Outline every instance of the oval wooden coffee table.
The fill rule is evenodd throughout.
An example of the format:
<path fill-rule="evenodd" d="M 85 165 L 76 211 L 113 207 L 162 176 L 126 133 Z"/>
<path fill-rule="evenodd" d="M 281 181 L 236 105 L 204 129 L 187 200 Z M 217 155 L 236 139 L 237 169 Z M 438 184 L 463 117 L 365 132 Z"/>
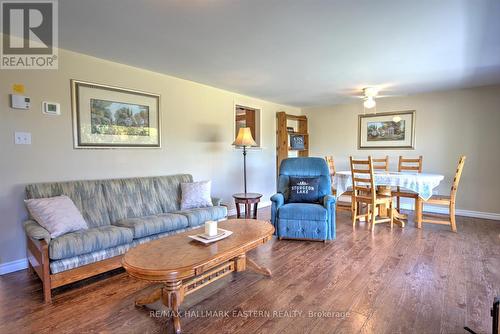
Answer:
<path fill-rule="evenodd" d="M 175 333 L 181 333 L 179 307 L 185 296 L 233 272 L 241 272 L 248 268 L 266 276 L 271 276 L 270 270 L 262 267 L 246 256 L 247 252 L 271 240 L 275 228 L 268 222 L 242 219 L 234 219 L 218 223 L 219 227 L 234 232 L 230 236 L 222 240 L 206 245 L 188 238 L 188 235 L 203 233 L 204 227 L 152 241 L 138 246 L 130 250 L 124 255 L 122 263 L 128 274 L 139 279 L 162 284 L 161 286 L 149 295 L 135 301 L 137 306 L 144 306 L 161 300 L 163 304 L 172 310 Z"/>

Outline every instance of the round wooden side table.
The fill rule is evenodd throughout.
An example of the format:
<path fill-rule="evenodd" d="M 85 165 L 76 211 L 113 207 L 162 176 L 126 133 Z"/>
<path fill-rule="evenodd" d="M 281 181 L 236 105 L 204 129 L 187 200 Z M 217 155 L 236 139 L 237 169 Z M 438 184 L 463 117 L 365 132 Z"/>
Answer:
<path fill-rule="evenodd" d="M 260 202 L 260 198 L 264 195 L 257 193 L 238 193 L 233 195 L 233 199 L 234 198 L 237 211 L 237 218 L 241 218 L 240 204 L 243 204 L 245 207 L 245 219 L 257 219 L 257 215 L 258 203 Z M 252 203 L 254 206 L 252 211 Z M 252 216 L 251 216 L 250 212 L 253 212 Z"/>

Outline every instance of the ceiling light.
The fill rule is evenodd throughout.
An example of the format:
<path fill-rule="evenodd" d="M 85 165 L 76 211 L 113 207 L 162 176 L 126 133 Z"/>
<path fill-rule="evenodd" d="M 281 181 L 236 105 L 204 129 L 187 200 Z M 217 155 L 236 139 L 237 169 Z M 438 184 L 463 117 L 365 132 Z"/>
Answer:
<path fill-rule="evenodd" d="M 363 89 L 363 94 L 364 92 L 365 97 L 375 97 L 377 96 L 379 91 L 378 88 L 374 87 L 367 87 Z"/>
<path fill-rule="evenodd" d="M 363 104 L 366 109 L 370 109 L 374 107 L 375 107 L 376 103 L 374 99 L 372 98 L 374 97 L 368 97 L 364 100 Z"/>

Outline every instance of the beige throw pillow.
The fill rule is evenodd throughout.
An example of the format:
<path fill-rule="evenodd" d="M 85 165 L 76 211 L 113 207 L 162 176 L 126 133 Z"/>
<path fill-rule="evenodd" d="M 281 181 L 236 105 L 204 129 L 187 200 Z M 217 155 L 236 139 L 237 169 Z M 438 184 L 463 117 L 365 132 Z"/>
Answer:
<path fill-rule="evenodd" d="M 181 183 L 181 191 L 182 195 L 181 202 L 181 210 L 195 208 L 208 207 L 213 206 L 211 195 L 211 181 L 202 181 L 198 182 L 186 183 Z"/>
<path fill-rule="evenodd" d="M 88 226 L 78 209 L 70 198 L 64 195 L 49 198 L 29 199 L 24 201 L 31 216 L 43 227 L 50 233 L 52 239 L 67 233 L 84 229 L 88 229 Z"/>

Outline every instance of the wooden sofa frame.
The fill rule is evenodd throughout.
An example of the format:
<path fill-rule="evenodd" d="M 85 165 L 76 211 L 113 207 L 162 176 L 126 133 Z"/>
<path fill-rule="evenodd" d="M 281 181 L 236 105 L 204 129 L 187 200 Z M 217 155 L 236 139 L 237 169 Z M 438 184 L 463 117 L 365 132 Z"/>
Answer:
<path fill-rule="evenodd" d="M 48 245 L 45 240 L 38 240 L 27 236 L 27 250 L 28 268 L 31 273 L 38 276 L 42 282 L 44 301 L 46 303 L 52 303 L 52 290 L 59 287 L 75 282 L 103 273 L 122 267 L 122 260 L 123 254 L 110 258 L 85 265 L 55 274 L 50 274 L 50 263 Z M 226 206 L 228 205 L 220 202 L 220 206 Z"/>
<path fill-rule="evenodd" d="M 27 250 L 28 266 L 31 273 L 38 275 L 42 282 L 44 299 L 45 303 L 52 303 L 52 290 L 58 287 L 97 275 L 108 271 L 122 267 L 122 255 L 117 256 L 75 268 L 55 274 L 50 274 L 48 243 L 44 240 L 37 240 L 27 236 Z"/>

